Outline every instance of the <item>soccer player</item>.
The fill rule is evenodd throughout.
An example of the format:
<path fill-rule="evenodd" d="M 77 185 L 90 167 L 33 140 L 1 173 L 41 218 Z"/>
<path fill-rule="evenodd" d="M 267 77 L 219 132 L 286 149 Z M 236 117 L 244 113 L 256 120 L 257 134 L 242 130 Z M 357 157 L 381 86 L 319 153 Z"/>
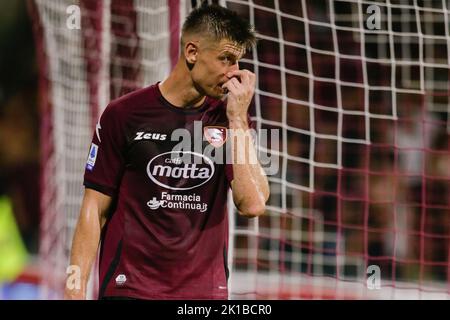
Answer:
<path fill-rule="evenodd" d="M 88 156 L 84 178 L 85 192 L 72 246 L 71 265 L 79 267 L 81 272 L 81 287 L 66 286 L 65 299 L 84 299 L 90 270 L 101 241 L 99 273 L 99 298 L 168 299 L 228 299 L 227 280 L 228 276 L 227 261 L 228 222 L 226 205 L 228 188 L 232 188 L 233 200 L 240 214 L 249 218 L 263 215 L 269 194 L 267 179 L 259 163 L 254 161 L 256 153 L 249 130 L 248 109 L 255 89 L 255 75 L 249 71 L 239 69 L 238 61 L 255 42 L 255 36 L 251 26 L 234 12 L 216 5 L 205 5 L 190 12 L 182 28 L 180 57 L 175 67 L 166 80 L 124 96 L 110 103 L 104 111 L 96 128 Z M 215 155 L 228 152 L 233 154 L 233 162 L 219 161 Z M 187 143 L 180 148 L 180 141 L 177 137 Z M 192 146 L 201 145 L 200 152 Z"/>

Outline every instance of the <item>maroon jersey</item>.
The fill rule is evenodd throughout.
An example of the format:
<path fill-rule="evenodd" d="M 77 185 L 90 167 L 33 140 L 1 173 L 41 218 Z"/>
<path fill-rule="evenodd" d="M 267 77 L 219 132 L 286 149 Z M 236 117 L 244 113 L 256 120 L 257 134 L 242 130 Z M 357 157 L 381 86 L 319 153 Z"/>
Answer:
<path fill-rule="evenodd" d="M 207 97 L 203 105 L 194 109 L 175 107 L 162 97 L 157 84 L 122 97 L 109 104 L 103 113 L 97 126 L 89 152 L 84 179 L 84 186 L 113 197 L 113 205 L 101 237 L 100 268 L 100 297 L 111 296 L 124 296 L 145 299 L 224 299 L 228 298 L 227 285 L 227 256 L 228 224 L 226 204 L 228 191 L 232 177 L 232 166 L 220 163 L 212 156 L 219 152 L 226 154 L 226 137 L 228 124 L 224 102 Z M 191 137 L 180 149 L 180 135 L 190 132 Z M 202 152 L 206 146 L 211 153 Z M 188 141 L 192 148 L 185 148 Z"/>

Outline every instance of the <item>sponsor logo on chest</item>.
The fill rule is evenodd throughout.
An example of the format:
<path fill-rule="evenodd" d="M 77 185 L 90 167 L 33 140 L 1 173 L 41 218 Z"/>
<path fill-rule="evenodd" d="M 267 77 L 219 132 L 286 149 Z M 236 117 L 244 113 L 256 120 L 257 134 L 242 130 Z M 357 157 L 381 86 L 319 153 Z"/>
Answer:
<path fill-rule="evenodd" d="M 213 161 L 204 155 L 199 153 L 187 151 L 171 151 L 156 156 L 150 160 L 147 166 L 147 173 L 150 179 L 156 184 L 164 188 L 175 190 L 190 190 L 201 186 L 209 181 L 214 176 L 215 168 Z"/>
<path fill-rule="evenodd" d="M 147 206 L 153 211 L 156 211 L 161 208 L 166 209 L 176 210 L 176 209 L 197 211 L 199 213 L 205 213 L 208 209 L 208 204 L 202 201 L 201 195 L 194 194 L 173 194 L 166 192 L 162 192 L 159 200 L 155 196 L 147 202 Z"/>

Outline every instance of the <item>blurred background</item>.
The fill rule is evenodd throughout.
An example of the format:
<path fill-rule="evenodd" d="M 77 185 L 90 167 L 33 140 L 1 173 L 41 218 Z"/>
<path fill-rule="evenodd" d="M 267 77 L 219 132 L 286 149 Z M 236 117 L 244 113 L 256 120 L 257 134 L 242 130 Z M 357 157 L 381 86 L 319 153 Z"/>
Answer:
<path fill-rule="evenodd" d="M 271 195 L 265 216 L 251 221 L 232 216 L 230 265 L 233 298 L 312 299 L 361 298 L 450 298 L 450 135 L 449 83 L 450 45 L 449 4 L 445 1 L 391 1 L 388 6 L 384 2 L 319 0 L 313 1 L 263 0 L 245 1 L 218 1 L 255 24 L 259 41 L 253 51 L 247 53 L 240 65 L 256 73 L 259 85 L 250 111 L 259 129 L 280 129 L 280 149 L 268 146 L 270 155 L 276 155 L 280 166 L 278 173 L 270 177 Z M 0 203 L 0 299 L 60 298 L 72 235 L 81 202 L 83 168 L 96 119 L 108 101 L 130 91 L 164 78 L 178 54 L 178 34 L 182 17 L 201 1 L 167 0 L 34 0 L 0 1 Z M 366 290 L 367 268 L 371 265 L 380 266 L 383 290 L 376 292 Z M 82 30 L 69 30 L 66 25 L 67 9 L 73 3 L 82 7 Z M 371 2 L 380 6 L 381 25 L 379 30 L 370 30 L 364 22 Z"/>
<path fill-rule="evenodd" d="M 40 203 L 39 181 L 40 173 L 39 112 L 37 96 L 38 84 L 38 69 L 36 61 L 35 44 L 33 37 L 32 25 L 25 1 L 16 0 L 0 2 L 0 165 L 0 298 L 35 297 L 34 284 L 37 280 L 37 274 L 35 262 L 37 258 L 39 241 Z"/>

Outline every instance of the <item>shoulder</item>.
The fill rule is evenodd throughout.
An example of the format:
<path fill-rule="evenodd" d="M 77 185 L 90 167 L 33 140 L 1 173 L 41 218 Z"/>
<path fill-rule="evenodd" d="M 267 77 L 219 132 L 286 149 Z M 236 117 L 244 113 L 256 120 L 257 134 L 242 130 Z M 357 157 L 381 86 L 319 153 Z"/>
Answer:
<path fill-rule="evenodd" d="M 155 84 L 147 87 L 136 90 L 111 101 L 105 110 L 109 109 L 114 111 L 111 112 L 122 113 L 126 112 L 132 110 L 132 109 L 141 107 L 148 104 L 155 95 Z"/>
<path fill-rule="evenodd" d="M 150 86 L 136 90 L 111 101 L 106 107 L 102 113 L 101 117 L 101 121 L 110 121 L 113 117 L 117 121 L 123 120 L 127 118 L 129 114 L 130 114 L 149 105 L 155 97 L 155 84 Z"/>

